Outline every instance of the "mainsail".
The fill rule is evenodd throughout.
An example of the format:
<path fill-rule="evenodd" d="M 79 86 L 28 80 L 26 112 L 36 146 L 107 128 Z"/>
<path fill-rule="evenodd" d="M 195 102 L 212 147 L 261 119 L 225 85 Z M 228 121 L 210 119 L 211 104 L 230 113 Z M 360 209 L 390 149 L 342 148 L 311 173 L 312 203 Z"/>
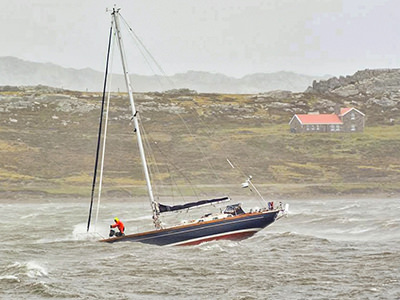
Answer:
<path fill-rule="evenodd" d="M 188 209 L 201 206 L 210 204 L 214 204 L 222 202 L 230 201 L 230 197 L 221 197 L 223 198 L 218 198 L 206 200 L 202 200 L 195 202 L 191 202 L 184 204 L 171 206 L 158 203 L 158 209 L 160 213 Z"/>

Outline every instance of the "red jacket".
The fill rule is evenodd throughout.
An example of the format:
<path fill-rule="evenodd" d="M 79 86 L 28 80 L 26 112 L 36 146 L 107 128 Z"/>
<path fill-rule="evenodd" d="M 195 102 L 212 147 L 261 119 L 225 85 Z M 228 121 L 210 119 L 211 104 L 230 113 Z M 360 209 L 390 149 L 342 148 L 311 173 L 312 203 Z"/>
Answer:
<path fill-rule="evenodd" d="M 118 228 L 121 233 L 124 233 L 124 225 L 119 219 L 117 222 L 114 222 L 116 223 L 110 226 L 113 228 L 119 227 Z"/>

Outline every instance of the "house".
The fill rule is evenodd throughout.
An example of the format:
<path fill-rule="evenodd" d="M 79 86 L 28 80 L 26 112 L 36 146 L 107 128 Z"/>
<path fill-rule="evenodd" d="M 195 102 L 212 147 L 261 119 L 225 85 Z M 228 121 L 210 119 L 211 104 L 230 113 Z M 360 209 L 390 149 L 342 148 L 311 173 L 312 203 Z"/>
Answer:
<path fill-rule="evenodd" d="M 290 131 L 294 133 L 309 132 L 362 132 L 365 124 L 365 114 L 355 108 L 335 108 L 335 113 L 331 114 L 295 114 L 289 122 L 290 127 Z"/>

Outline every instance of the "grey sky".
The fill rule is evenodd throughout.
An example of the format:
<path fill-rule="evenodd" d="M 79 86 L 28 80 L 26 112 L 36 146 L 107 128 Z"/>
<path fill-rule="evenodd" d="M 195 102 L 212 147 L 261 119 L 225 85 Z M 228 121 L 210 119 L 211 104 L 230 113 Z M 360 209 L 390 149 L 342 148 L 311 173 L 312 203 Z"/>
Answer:
<path fill-rule="evenodd" d="M 257 72 L 293 71 L 299 73 L 314 75 L 347 75 L 364 68 L 398 68 L 400 60 L 400 28 L 399 24 L 400 1 L 396 0 L 143 0 L 119 0 L 114 1 L 96 0 L 20 0 L 10 1 L 0 0 L 2 9 L 0 13 L 0 25 L 2 37 L 0 56 L 13 56 L 32 61 L 53 63 L 79 69 L 87 67 L 103 71 L 110 17 L 105 10 L 115 4 L 122 9 L 121 13 L 168 74 L 193 70 L 216 72 L 238 77 Z M 151 74 L 136 51 L 131 51 L 129 65 L 131 73 Z"/>

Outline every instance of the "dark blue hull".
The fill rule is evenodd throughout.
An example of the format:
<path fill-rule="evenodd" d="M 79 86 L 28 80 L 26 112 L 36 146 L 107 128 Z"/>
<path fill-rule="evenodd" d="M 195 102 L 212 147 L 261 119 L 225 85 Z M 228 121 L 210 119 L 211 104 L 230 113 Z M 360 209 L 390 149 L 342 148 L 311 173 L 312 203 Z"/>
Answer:
<path fill-rule="evenodd" d="M 228 218 L 196 223 L 157 230 L 111 238 L 100 240 L 103 242 L 118 242 L 123 241 L 138 242 L 163 246 L 164 245 L 193 245 L 208 241 L 220 239 L 243 239 L 251 236 L 275 221 L 280 210 L 278 210 L 255 213 L 246 213 L 241 215 Z"/>

